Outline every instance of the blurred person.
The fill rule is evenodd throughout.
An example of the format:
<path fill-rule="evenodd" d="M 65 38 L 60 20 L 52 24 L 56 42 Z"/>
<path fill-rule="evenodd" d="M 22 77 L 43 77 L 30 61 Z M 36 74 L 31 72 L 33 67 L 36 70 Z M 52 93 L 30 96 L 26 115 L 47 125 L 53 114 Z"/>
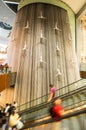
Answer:
<path fill-rule="evenodd" d="M 3 114 L 1 110 L 0 111 L 0 120 L 3 116 Z"/>
<path fill-rule="evenodd" d="M 15 101 L 14 100 L 12 106 L 16 107 L 15 108 L 16 110 L 17 106 L 17 102 Z"/>
<path fill-rule="evenodd" d="M 19 119 L 20 121 L 20 118 L 18 114 L 13 110 L 13 112 L 12 110 L 9 118 L 9 126 L 12 127 L 12 130 L 17 129 L 16 126 L 18 122 Z"/>
<path fill-rule="evenodd" d="M 0 70 L 2 74 L 4 69 L 4 68 L 2 64 L 0 64 Z"/>
<path fill-rule="evenodd" d="M 0 129 L 5 130 L 6 130 L 7 125 L 6 120 L 7 119 L 2 119 L 2 128 Z"/>
<path fill-rule="evenodd" d="M 56 89 L 54 85 L 51 84 L 49 85 L 50 89 L 50 93 L 48 101 L 49 102 L 55 97 Z"/>
<path fill-rule="evenodd" d="M 2 119 L 2 130 L 8 130 L 8 118 L 4 116 Z"/>
<path fill-rule="evenodd" d="M 9 126 L 13 129 L 11 130 L 15 130 L 23 128 L 24 125 L 23 124 L 20 120 L 21 120 L 21 118 L 18 114 L 18 112 L 17 114 L 14 110 L 12 111 L 11 112 L 9 120 Z"/>
<path fill-rule="evenodd" d="M 8 111 L 10 107 L 10 104 L 6 103 L 6 106 L 4 111 L 5 115 L 8 115 Z"/>
<path fill-rule="evenodd" d="M 8 63 L 5 63 L 4 65 L 4 69 L 6 73 L 7 73 L 9 66 L 8 68 Z"/>
<path fill-rule="evenodd" d="M 11 115 L 11 112 L 15 110 L 15 106 L 14 106 L 11 104 L 9 104 L 10 106 L 8 110 L 9 116 Z"/>
<path fill-rule="evenodd" d="M 61 106 L 62 102 L 61 99 L 56 99 L 54 103 L 54 105 L 52 109 L 52 110 L 54 114 L 53 118 L 56 122 L 56 119 L 58 119 L 57 124 L 55 121 L 53 124 L 53 130 L 61 130 L 62 129 L 61 126 L 61 119 L 58 118 L 61 118 L 64 114 L 64 109 L 62 105 Z"/>

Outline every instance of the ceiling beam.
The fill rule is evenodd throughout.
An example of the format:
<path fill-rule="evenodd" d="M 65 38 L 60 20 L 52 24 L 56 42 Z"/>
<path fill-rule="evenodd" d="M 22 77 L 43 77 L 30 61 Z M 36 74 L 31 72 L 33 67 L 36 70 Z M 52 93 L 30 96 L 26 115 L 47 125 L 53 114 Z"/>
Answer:
<path fill-rule="evenodd" d="M 76 19 L 77 18 L 81 15 L 82 15 L 83 12 L 86 12 L 86 3 L 85 3 L 76 15 Z"/>

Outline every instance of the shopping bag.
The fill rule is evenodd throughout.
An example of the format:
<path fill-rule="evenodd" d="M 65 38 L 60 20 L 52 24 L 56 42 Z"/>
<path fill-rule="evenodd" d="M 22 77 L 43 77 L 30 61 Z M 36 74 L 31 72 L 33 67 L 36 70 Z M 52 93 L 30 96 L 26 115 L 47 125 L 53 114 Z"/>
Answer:
<path fill-rule="evenodd" d="M 24 126 L 24 124 L 19 120 L 16 126 L 16 127 L 18 130 L 23 128 Z"/>

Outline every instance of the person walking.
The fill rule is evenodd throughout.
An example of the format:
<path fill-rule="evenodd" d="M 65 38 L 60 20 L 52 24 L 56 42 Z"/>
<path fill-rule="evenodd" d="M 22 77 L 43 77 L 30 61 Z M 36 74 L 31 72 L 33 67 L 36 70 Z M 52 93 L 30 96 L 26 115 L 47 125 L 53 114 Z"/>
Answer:
<path fill-rule="evenodd" d="M 48 99 L 48 103 L 49 102 L 55 97 L 56 89 L 54 85 L 51 84 L 49 85 L 50 89 L 50 94 Z"/>
<path fill-rule="evenodd" d="M 60 119 L 64 114 L 64 109 L 62 105 L 62 100 L 60 99 L 56 99 L 54 103 L 54 105 L 52 109 L 52 110 L 54 114 L 53 119 L 56 121 L 56 120 L 58 121 L 53 123 L 53 130 L 62 130 L 61 121 L 61 119 Z"/>

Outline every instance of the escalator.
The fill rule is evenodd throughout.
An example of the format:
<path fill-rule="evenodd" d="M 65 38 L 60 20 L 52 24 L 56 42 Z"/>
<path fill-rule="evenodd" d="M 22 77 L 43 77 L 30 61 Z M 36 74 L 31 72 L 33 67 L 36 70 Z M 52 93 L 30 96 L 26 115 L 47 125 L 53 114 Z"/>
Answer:
<path fill-rule="evenodd" d="M 52 103 L 53 103 L 56 98 L 61 98 L 63 102 L 63 104 L 65 111 L 65 115 L 62 117 L 63 121 L 62 119 L 63 130 L 86 130 L 86 126 L 85 121 L 86 117 L 85 112 L 86 114 L 86 80 L 84 79 L 82 79 L 72 84 L 65 86 L 57 91 L 57 95 L 59 95 L 51 102 L 50 103 L 46 102 L 39 103 L 40 99 L 41 101 L 45 101 L 43 100 L 48 98 L 45 97 L 49 95 L 46 95 L 44 96 L 34 100 L 28 103 L 22 105 L 18 107 L 18 111 L 22 118 L 22 120 L 24 123 L 24 129 L 30 128 L 30 130 L 36 130 L 40 129 L 41 126 L 43 130 L 51 130 L 51 128 L 52 122 L 55 120 L 52 120 L 49 114 L 49 108 Z"/>
<path fill-rule="evenodd" d="M 86 122 L 85 124 L 86 116 L 86 109 L 85 109 L 75 112 L 67 114 L 61 118 L 62 122 L 61 120 L 62 130 L 77 130 L 75 129 L 80 130 L 86 130 Z M 52 123 L 55 122 L 53 123 L 58 123 L 58 120 L 56 121 L 52 119 L 47 119 L 34 123 L 26 125 L 25 125 L 23 129 L 31 128 L 29 129 L 31 130 L 35 129 L 33 130 L 39 130 L 41 128 L 44 130 L 49 130 L 47 129 L 52 130 L 53 130 L 52 127 Z"/>

